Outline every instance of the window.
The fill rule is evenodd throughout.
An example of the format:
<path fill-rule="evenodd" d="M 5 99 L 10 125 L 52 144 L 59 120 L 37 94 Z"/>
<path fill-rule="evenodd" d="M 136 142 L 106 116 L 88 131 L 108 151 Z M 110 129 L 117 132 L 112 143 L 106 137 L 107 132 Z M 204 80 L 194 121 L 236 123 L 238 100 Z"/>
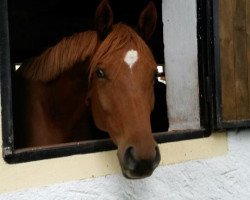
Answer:
<path fill-rule="evenodd" d="M 2 120 L 3 140 L 4 156 L 7 162 L 12 163 L 43 159 L 82 153 L 87 153 L 114 149 L 115 147 L 109 138 L 90 140 L 81 142 L 61 144 L 38 148 L 29 148 L 19 149 L 15 148 L 14 141 L 16 137 L 15 132 L 13 116 L 13 106 L 15 102 L 12 95 L 12 89 L 11 84 L 13 80 L 11 73 L 14 73 L 16 67 L 29 58 L 38 55 L 50 46 L 56 44 L 63 37 L 71 35 L 76 32 L 87 30 L 91 28 L 94 13 L 98 3 L 97 0 L 86 3 L 85 1 L 74 0 L 69 3 L 66 1 L 48 1 L 34 2 L 30 0 L 25 0 L 19 1 L 9 0 L 7 5 L 7 0 L 0 0 L 1 7 L 0 22 L 1 39 L 0 44 L 1 86 Z M 208 9 L 209 3 L 205 3 L 201 0 L 197 1 L 197 17 L 198 29 L 196 32 L 196 20 L 193 20 L 194 33 L 190 36 L 197 42 L 197 46 L 193 46 L 194 49 L 188 49 L 189 42 L 184 44 L 183 40 L 189 41 L 188 35 L 185 35 L 186 31 L 181 29 L 178 23 L 185 23 L 185 16 L 179 21 L 176 15 L 180 14 L 164 1 L 158 0 L 154 0 L 158 11 L 158 21 L 157 28 L 149 43 L 156 60 L 160 66 L 166 66 L 159 72 L 163 75 L 167 74 L 168 101 L 170 124 L 170 131 L 164 131 L 164 128 L 159 128 L 154 134 L 158 143 L 208 136 L 210 132 L 212 121 L 212 107 L 210 75 L 210 63 L 206 62 L 210 59 L 207 49 L 209 36 L 206 29 L 209 24 L 208 17 L 209 14 Z M 123 1 L 113 1 L 112 6 L 116 22 L 122 21 L 132 26 L 136 25 L 137 19 L 140 12 L 148 1 L 138 1 L 136 4 L 133 0 L 129 1 Z M 191 83 L 187 79 L 189 71 L 184 68 L 186 63 L 180 62 L 175 63 L 169 56 L 182 56 L 172 54 L 176 44 L 178 51 L 184 48 L 184 53 L 198 50 L 198 59 L 196 54 L 192 54 L 198 63 L 189 63 L 198 79 Z M 195 95 L 197 101 L 194 105 L 197 109 L 194 111 L 189 109 L 190 105 L 183 105 L 184 100 Z M 193 1 L 193 7 L 189 7 L 189 3 L 185 3 L 187 7 L 193 11 L 193 19 L 196 19 L 196 1 Z M 190 91 L 197 91 L 194 93 L 186 93 L 185 84 L 191 86 L 194 82 L 194 88 Z M 195 114 L 192 120 L 193 124 L 186 117 L 190 112 Z M 183 77 L 184 84 L 180 84 L 180 88 L 176 82 L 180 81 L 179 77 Z M 184 112 L 178 115 L 180 108 L 184 108 Z M 174 96 L 173 90 L 176 90 L 177 96 Z M 179 71 L 174 68 L 175 64 L 178 67 Z M 179 109 L 176 102 L 181 103 Z M 164 57 L 164 42 L 165 44 L 165 60 Z M 166 103 L 165 98 L 160 100 Z M 185 36 L 182 38 L 177 38 L 180 36 Z M 163 13 L 161 12 L 164 5 Z"/>

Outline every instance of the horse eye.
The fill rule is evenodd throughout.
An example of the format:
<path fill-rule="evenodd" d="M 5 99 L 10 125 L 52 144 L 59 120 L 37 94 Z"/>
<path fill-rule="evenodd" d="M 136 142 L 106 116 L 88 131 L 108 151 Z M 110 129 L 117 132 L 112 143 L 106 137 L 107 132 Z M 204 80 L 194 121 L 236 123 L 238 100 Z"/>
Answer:
<path fill-rule="evenodd" d="M 97 77 L 101 79 L 105 79 L 106 78 L 106 74 L 105 74 L 104 70 L 101 69 L 97 69 L 96 73 Z"/>

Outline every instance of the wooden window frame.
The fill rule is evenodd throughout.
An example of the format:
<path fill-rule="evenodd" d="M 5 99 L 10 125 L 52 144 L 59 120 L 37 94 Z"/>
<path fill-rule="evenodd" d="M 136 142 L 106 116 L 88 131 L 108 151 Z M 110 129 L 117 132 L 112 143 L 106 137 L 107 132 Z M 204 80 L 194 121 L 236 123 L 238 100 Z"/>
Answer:
<path fill-rule="evenodd" d="M 109 139 L 90 141 L 86 141 L 74 143 L 69 143 L 38 148 L 16 149 L 14 147 L 13 120 L 12 113 L 12 102 L 11 79 L 11 67 L 9 46 L 8 23 L 7 0 L 0 0 L 0 26 L 0 51 L 1 95 L 2 117 L 3 151 L 3 157 L 7 163 L 16 163 L 39 160 L 72 155 L 112 150 L 116 148 L 112 141 Z M 170 131 L 168 132 L 154 133 L 154 137 L 158 143 L 163 143 L 198 138 L 206 137 L 210 135 L 213 125 L 213 105 L 210 92 L 212 92 L 212 85 L 210 77 L 211 57 L 210 53 L 211 47 L 210 42 L 210 33 L 209 29 L 211 24 L 210 20 L 211 16 L 210 7 L 211 6 L 210 1 L 201 0 L 197 0 L 197 21 L 198 55 L 199 91 L 200 101 L 200 123 L 202 128 L 193 130 Z"/>

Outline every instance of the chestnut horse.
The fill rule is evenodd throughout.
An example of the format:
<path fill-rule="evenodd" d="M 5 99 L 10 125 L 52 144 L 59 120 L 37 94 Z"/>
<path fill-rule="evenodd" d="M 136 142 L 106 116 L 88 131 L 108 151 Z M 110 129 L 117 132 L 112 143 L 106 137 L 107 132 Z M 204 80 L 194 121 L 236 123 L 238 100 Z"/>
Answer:
<path fill-rule="evenodd" d="M 155 6 L 151 1 L 141 13 L 136 31 L 126 25 L 121 23 L 113 25 L 113 13 L 108 1 L 103 0 L 99 5 L 96 11 L 95 20 L 96 30 L 79 33 L 64 39 L 54 46 L 48 49 L 43 53 L 22 65 L 16 73 L 17 89 L 17 97 L 20 103 L 16 107 L 16 126 L 17 134 L 16 147 L 32 147 L 85 140 L 92 138 L 88 120 L 88 109 L 90 108 L 96 126 L 100 129 L 109 133 L 112 140 L 118 147 L 118 157 L 124 176 L 128 178 L 141 178 L 151 175 L 160 162 L 160 153 L 151 131 L 150 114 L 154 106 L 154 78 L 156 70 L 156 63 L 150 50 L 144 41 L 148 40 L 155 29 L 157 14 Z"/>

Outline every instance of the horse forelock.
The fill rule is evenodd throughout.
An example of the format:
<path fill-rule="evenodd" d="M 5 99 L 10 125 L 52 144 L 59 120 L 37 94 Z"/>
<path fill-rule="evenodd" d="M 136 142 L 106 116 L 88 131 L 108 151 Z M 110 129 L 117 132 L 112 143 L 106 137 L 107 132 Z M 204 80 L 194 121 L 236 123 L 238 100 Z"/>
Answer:
<path fill-rule="evenodd" d="M 98 43 L 98 39 L 96 31 L 85 31 L 87 32 L 77 33 L 64 39 L 54 46 L 48 49 L 43 53 L 40 56 L 36 57 L 25 63 L 23 65 L 20 69 L 20 71 L 26 78 L 34 80 L 47 81 L 53 80 L 55 78 L 60 74 L 69 69 L 75 64 L 79 62 L 85 61 L 89 57 L 91 57 L 96 49 Z"/>
<path fill-rule="evenodd" d="M 133 29 L 126 25 L 121 23 L 114 25 L 112 30 L 100 45 L 97 50 L 93 56 L 90 64 L 89 73 L 89 80 L 91 80 L 93 74 L 97 67 L 102 67 L 102 63 L 107 62 L 107 63 L 120 62 L 124 62 L 124 58 L 129 50 L 134 49 L 138 54 L 141 57 L 147 62 L 147 61 L 151 62 L 154 59 L 151 51 L 144 41 Z M 122 65 L 118 63 L 115 68 L 113 72 L 115 74 L 119 73 L 120 68 Z M 119 57 L 114 58 L 114 56 L 113 56 L 115 52 L 120 52 L 121 54 L 121 58 Z"/>

